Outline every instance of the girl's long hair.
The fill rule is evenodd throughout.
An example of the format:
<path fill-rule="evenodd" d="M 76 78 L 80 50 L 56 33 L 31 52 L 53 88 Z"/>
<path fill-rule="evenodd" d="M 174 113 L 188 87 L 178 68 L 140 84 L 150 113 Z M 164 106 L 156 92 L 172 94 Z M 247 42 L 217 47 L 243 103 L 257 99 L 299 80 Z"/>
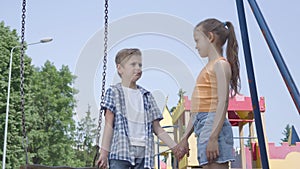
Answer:
<path fill-rule="evenodd" d="M 227 41 L 227 47 L 226 52 L 227 60 L 229 63 L 231 67 L 231 72 L 230 89 L 233 91 L 231 92 L 232 96 L 234 96 L 239 93 L 240 87 L 240 66 L 238 56 L 238 44 L 237 42 L 235 33 L 234 28 L 231 22 L 227 21 L 228 22 L 221 22 L 217 19 L 211 18 L 212 19 L 207 19 L 203 21 L 196 25 L 195 29 L 201 26 L 201 30 L 208 36 L 208 33 L 211 32 L 215 35 L 216 35 L 216 47 L 220 49 L 221 53 L 223 51 L 222 49 L 226 41 Z"/>

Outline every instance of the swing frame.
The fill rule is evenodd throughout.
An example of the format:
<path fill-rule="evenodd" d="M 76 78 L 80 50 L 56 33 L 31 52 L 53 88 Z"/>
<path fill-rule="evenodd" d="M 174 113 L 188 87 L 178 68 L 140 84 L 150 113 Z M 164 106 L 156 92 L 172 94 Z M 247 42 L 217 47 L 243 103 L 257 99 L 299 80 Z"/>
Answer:
<path fill-rule="evenodd" d="M 23 137 L 25 154 L 26 158 L 26 165 L 20 166 L 20 169 L 95 169 L 99 168 L 97 163 L 97 167 L 95 167 L 96 165 L 96 160 L 99 158 L 100 154 L 99 152 L 100 148 L 99 144 L 100 140 L 100 136 L 102 119 L 102 114 L 104 113 L 104 109 L 100 109 L 98 123 L 97 131 L 96 144 L 96 153 L 93 160 L 93 167 L 81 167 L 77 168 L 65 166 L 48 166 L 37 164 L 29 164 L 28 160 L 27 143 L 27 138 L 25 122 L 25 116 L 24 95 L 24 60 L 23 62 L 25 50 L 24 47 L 25 24 L 25 20 L 26 14 L 25 16 L 26 8 L 26 0 L 23 0 L 22 7 L 22 20 L 21 47 L 21 59 L 20 66 L 21 86 L 20 84 L 21 92 L 21 103 L 22 121 Z M 105 0 L 105 5 L 104 3 L 105 8 L 104 13 L 105 13 L 104 18 L 104 25 L 105 29 L 104 34 L 104 50 L 103 65 L 102 80 L 101 97 L 100 108 L 104 101 L 105 89 L 106 75 L 106 71 L 107 65 L 106 67 L 107 60 L 107 56 L 108 28 L 108 0 Z"/>
<path fill-rule="evenodd" d="M 265 145 L 264 133 L 262 129 L 262 123 L 261 116 L 259 108 L 256 83 L 255 81 L 254 70 L 253 66 L 247 27 L 244 8 L 243 0 L 236 0 L 236 3 L 242 38 L 244 54 L 247 70 L 248 81 L 250 90 L 255 119 L 256 131 L 258 136 L 259 148 L 261 155 L 261 159 L 262 165 L 264 169 L 268 169 L 269 167 L 268 157 Z M 283 79 L 284 79 L 286 85 L 289 90 L 291 96 L 297 109 L 300 115 L 300 97 L 299 92 L 287 67 L 284 61 L 273 37 L 255 0 L 248 0 L 249 3 L 262 32 L 271 52 Z M 24 62 L 23 64 L 24 46 L 25 18 L 25 12 L 26 0 L 23 0 L 22 19 L 22 34 L 21 41 L 22 39 L 21 58 L 21 97 L 22 119 L 24 141 L 26 138 L 25 120 L 24 105 L 23 77 Z M 108 25 L 108 0 L 105 0 L 105 20 L 104 57 L 103 61 L 104 65 L 103 67 L 102 82 L 102 86 L 101 105 L 103 102 L 105 87 L 106 66 L 107 46 L 107 37 L 108 33 L 107 29 Z M 41 165 L 29 165 L 28 163 L 27 148 L 25 144 L 24 148 L 26 153 L 26 163 L 25 168 L 21 165 L 21 169 L 77 169 L 70 167 L 49 167 Z M 99 131 L 97 139 L 97 153 L 99 153 L 99 141 L 101 128 L 102 114 L 102 110 L 100 110 L 99 117 L 99 122 L 98 127 Z M 95 169 L 93 168 L 76 168 L 79 169 Z M 100 155 L 96 154 L 94 161 Z"/>

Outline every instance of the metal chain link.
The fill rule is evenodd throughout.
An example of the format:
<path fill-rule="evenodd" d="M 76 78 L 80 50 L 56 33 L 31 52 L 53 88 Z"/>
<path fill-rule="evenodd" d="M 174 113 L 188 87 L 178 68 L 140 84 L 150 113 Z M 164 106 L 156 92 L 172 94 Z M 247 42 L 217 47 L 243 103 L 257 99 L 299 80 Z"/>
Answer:
<path fill-rule="evenodd" d="M 105 88 L 106 79 L 107 59 L 107 50 L 108 32 L 108 0 L 105 0 L 105 21 L 104 40 L 104 51 L 103 64 L 102 81 L 101 99 L 100 107 L 101 106 L 102 106 L 104 102 Z M 102 110 L 101 108 L 100 111 L 98 125 L 97 143 L 98 144 L 99 144 L 100 138 L 101 127 L 102 119 L 102 115 L 104 112 L 103 108 Z"/>
<path fill-rule="evenodd" d="M 105 88 L 106 78 L 107 60 L 107 50 L 108 44 L 107 46 L 108 38 L 108 0 L 105 0 L 104 21 L 104 28 L 105 26 L 104 33 L 104 50 L 103 65 L 102 80 L 102 84 L 101 97 L 100 108 L 98 124 L 97 130 L 96 147 L 96 154 L 94 158 L 94 165 L 99 155 L 99 150 L 100 148 L 99 143 L 101 135 L 102 113 L 103 115 L 104 113 L 104 109 L 101 108 L 104 103 Z"/>
<path fill-rule="evenodd" d="M 28 164 L 28 156 L 27 147 L 28 143 L 27 142 L 27 138 L 25 122 L 26 122 L 25 117 L 25 110 L 24 87 L 24 63 L 25 43 L 25 22 L 26 14 L 25 16 L 26 10 L 26 0 L 23 0 L 22 7 L 22 20 L 21 25 L 22 23 L 21 32 L 21 47 L 20 66 L 20 76 L 21 80 L 20 85 L 21 103 L 22 122 L 23 141 L 23 145 L 25 152 L 26 164 Z"/>

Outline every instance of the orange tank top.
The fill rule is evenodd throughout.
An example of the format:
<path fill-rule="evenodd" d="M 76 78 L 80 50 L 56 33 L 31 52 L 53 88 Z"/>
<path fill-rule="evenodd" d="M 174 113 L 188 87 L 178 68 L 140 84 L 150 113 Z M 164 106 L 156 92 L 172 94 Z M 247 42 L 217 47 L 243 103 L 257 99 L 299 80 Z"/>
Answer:
<path fill-rule="evenodd" d="M 195 113 L 200 112 L 216 112 L 217 105 L 218 101 L 217 90 L 217 83 L 216 74 L 214 70 L 214 66 L 217 61 L 222 60 L 227 60 L 223 57 L 218 58 L 207 63 L 207 64 L 201 71 L 197 78 L 195 87 L 192 95 L 191 104 L 191 112 Z"/>

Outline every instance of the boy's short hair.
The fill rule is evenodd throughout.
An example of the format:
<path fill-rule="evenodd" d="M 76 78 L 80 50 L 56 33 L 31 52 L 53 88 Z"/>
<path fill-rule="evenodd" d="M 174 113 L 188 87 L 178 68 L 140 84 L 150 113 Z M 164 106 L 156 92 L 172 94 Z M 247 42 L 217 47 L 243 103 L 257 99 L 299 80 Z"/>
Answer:
<path fill-rule="evenodd" d="M 140 50 L 136 48 L 127 48 L 120 50 L 117 54 L 115 58 L 115 64 L 117 65 L 125 62 L 126 63 L 131 57 L 131 56 L 135 55 L 139 55 L 141 56 L 142 54 Z"/>

